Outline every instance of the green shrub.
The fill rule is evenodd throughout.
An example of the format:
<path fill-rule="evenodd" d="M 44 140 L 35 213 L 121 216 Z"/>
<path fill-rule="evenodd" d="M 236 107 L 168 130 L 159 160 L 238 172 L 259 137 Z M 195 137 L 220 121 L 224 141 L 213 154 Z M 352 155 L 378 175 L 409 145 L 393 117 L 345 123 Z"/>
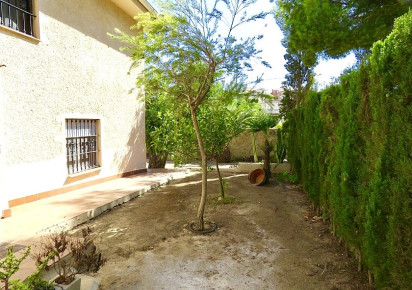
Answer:
<path fill-rule="evenodd" d="M 26 259 L 30 252 L 30 247 L 27 247 L 26 249 L 20 258 L 17 258 L 13 250 L 15 246 L 9 246 L 5 249 L 7 250 L 6 257 L 0 261 L 0 282 L 4 283 L 4 289 L 7 290 L 9 289 L 9 284 L 11 276 L 17 272 L 18 271 L 23 260 Z"/>
<path fill-rule="evenodd" d="M 284 172 L 276 176 L 277 180 L 288 183 L 296 183 L 298 179 L 296 174 L 292 174 L 287 171 Z"/>
<path fill-rule="evenodd" d="M 11 280 L 10 282 L 10 286 L 11 284 L 13 290 L 54 290 L 54 283 L 52 282 L 46 281 L 42 279 L 42 276 L 45 269 L 51 257 L 51 256 L 44 259 L 41 264 L 37 264 L 37 268 L 36 271 L 29 276 L 23 281 L 19 280 Z"/>
<path fill-rule="evenodd" d="M 0 281 L 4 283 L 4 289 L 6 290 L 10 289 L 17 290 L 31 290 L 35 289 L 50 290 L 54 289 L 53 284 L 46 281 L 41 278 L 43 272 L 49 260 L 48 256 L 41 262 L 43 263 L 37 265 L 36 271 L 29 276 L 23 281 L 19 280 L 11 280 L 10 277 L 18 271 L 23 260 L 25 260 L 29 254 L 31 250 L 30 246 L 27 247 L 20 258 L 17 258 L 13 250 L 15 246 L 7 246 L 7 252 L 6 257 L 0 261 Z"/>

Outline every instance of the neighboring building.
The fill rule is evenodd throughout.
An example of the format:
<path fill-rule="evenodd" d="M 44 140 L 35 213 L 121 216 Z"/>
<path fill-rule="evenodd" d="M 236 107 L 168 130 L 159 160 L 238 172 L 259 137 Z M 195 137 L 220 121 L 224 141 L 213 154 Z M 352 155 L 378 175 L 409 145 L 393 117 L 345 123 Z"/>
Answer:
<path fill-rule="evenodd" d="M 274 98 L 269 100 L 270 99 L 260 99 L 259 102 L 264 110 L 270 114 L 278 115 L 279 113 L 279 106 L 283 96 L 283 91 L 273 89 L 271 93 L 269 94 L 273 95 Z"/>
<path fill-rule="evenodd" d="M 10 207 L 119 177 L 146 171 L 145 157 L 144 104 L 136 99 L 136 94 L 128 93 L 135 85 L 135 75 L 127 75 L 131 62 L 127 54 L 118 50 L 122 44 L 106 35 L 116 28 L 126 31 L 135 23 L 133 17 L 139 13 L 154 10 L 145 0 L 0 0 L 0 213 L 4 217 L 10 214 Z"/>

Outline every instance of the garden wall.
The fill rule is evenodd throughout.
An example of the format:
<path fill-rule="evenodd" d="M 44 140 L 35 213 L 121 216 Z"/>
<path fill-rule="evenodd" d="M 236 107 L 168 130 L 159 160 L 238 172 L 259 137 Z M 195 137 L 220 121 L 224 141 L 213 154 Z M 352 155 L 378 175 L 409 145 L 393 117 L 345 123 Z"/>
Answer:
<path fill-rule="evenodd" d="M 228 146 L 230 151 L 231 161 L 253 161 L 252 136 L 251 132 L 245 132 L 236 137 L 232 139 Z M 263 151 L 261 147 L 264 143 L 264 137 L 262 132 L 255 133 L 256 141 L 257 153 L 260 161 L 263 159 Z M 269 131 L 270 141 L 275 143 L 276 137 L 276 129 L 270 129 Z"/>
<path fill-rule="evenodd" d="M 331 219 L 333 231 L 357 257 L 361 266 L 369 270 L 377 288 L 385 287 L 406 289 L 412 285 L 411 261 L 412 257 L 411 234 L 412 206 L 411 202 L 412 182 L 412 48 L 412 11 L 397 20 L 393 32 L 384 40 L 374 44 L 371 56 L 363 61 L 358 70 L 346 73 L 341 79 L 339 84 L 330 87 L 321 92 L 309 92 L 303 103 L 289 113 L 285 126 L 290 133 L 288 143 L 288 158 L 308 194 L 316 206 L 322 210 L 323 214 Z"/>

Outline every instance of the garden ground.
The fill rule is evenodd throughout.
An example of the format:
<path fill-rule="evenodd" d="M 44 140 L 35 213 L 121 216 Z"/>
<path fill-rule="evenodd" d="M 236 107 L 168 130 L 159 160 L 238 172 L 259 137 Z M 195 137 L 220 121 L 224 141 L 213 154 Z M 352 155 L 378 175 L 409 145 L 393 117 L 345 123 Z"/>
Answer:
<path fill-rule="evenodd" d="M 110 211 L 83 225 L 90 227 L 95 238 L 95 243 L 107 259 L 106 263 L 95 276 L 102 280 L 101 289 L 273 289 L 366 289 L 368 284 L 364 273 L 357 272 L 357 263 L 353 258 L 347 255 L 345 250 L 329 232 L 329 224 L 313 214 L 309 202 L 304 192 L 294 185 L 280 183 L 274 180 L 269 184 L 258 187 L 250 185 L 246 174 L 224 172 L 224 176 L 228 184 L 227 194 L 235 199 L 230 204 L 217 203 L 218 191 L 218 181 L 216 172 L 210 172 L 208 185 L 209 197 L 204 218 L 218 224 L 218 231 L 205 235 L 194 234 L 188 228 L 188 223 L 195 219 L 200 196 L 201 173 L 186 178 L 174 181 Z"/>

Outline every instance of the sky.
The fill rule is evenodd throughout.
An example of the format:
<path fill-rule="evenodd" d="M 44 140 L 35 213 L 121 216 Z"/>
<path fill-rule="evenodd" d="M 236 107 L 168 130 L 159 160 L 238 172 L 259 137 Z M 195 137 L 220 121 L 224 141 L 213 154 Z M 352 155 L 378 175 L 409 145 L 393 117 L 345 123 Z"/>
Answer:
<path fill-rule="evenodd" d="M 284 67 L 285 63 L 284 56 L 286 49 L 282 46 L 281 42 L 283 35 L 274 18 L 272 15 L 268 15 L 264 20 L 260 20 L 255 22 L 251 22 L 239 27 L 238 35 L 245 36 L 253 36 L 261 34 L 265 37 L 256 42 L 256 48 L 262 51 L 260 56 L 272 66 L 268 68 L 258 63 L 253 64 L 254 71 L 248 74 L 251 81 L 262 75 L 262 82 L 258 84 L 257 88 L 262 88 L 265 92 L 270 93 L 272 89 L 281 89 L 281 85 L 287 72 Z M 352 53 L 345 58 L 336 60 L 320 60 L 314 71 L 316 75 L 315 79 L 319 89 L 326 87 L 333 79 L 338 77 L 345 68 L 350 67 L 356 62 L 355 56 Z M 257 0 L 257 3 L 247 12 L 254 13 L 258 13 L 262 11 L 274 11 L 275 7 L 275 3 L 270 3 L 270 0 Z M 148 1 L 156 8 L 153 4 L 153 0 Z"/>
<path fill-rule="evenodd" d="M 242 34 L 254 35 L 255 34 L 261 34 L 265 36 L 255 46 L 262 51 L 261 55 L 264 60 L 268 61 L 272 68 L 266 68 L 261 65 L 256 65 L 254 73 L 250 74 L 251 79 L 255 79 L 259 75 L 263 73 L 263 81 L 258 85 L 268 93 L 273 89 L 280 89 L 286 73 L 284 56 L 286 49 L 282 46 L 281 42 L 283 35 L 274 18 L 272 15 L 268 15 L 265 20 L 246 24 L 242 29 Z M 316 75 L 315 80 L 320 90 L 325 87 L 338 77 L 345 68 L 350 67 L 356 63 L 355 55 L 351 54 L 342 59 L 332 60 L 320 60 L 314 71 Z M 258 0 L 256 4 L 254 14 L 263 11 L 273 11 L 276 5 L 268 0 Z"/>

